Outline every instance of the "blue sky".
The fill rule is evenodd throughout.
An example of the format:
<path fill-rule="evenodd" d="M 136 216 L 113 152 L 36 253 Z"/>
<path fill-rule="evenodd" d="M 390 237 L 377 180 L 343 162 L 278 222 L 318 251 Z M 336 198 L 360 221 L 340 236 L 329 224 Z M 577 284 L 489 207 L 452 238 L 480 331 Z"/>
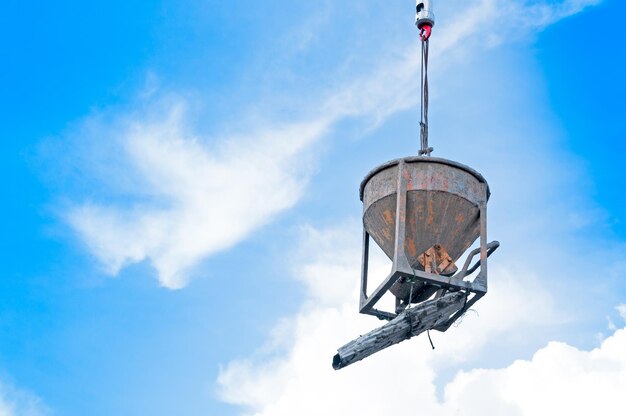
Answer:
<path fill-rule="evenodd" d="M 435 353 L 419 338 L 336 374 L 329 364 L 335 348 L 380 323 L 355 313 L 360 249 L 358 183 L 369 169 L 390 159 L 417 153 L 418 48 L 412 2 L 241 2 L 191 1 L 25 4 L 8 0 L 0 5 L 2 112 L 0 166 L 2 173 L 0 308 L 0 415 L 199 415 L 380 414 L 393 411 L 389 379 L 419 387 L 405 392 L 435 414 L 554 414 L 566 392 L 581 391 L 569 414 L 580 414 L 604 402 L 604 414 L 623 414 L 624 406 L 604 396 L 626 387 L 626 219 L 622 189 L 626 82 L 623 77 L 626 37 L 621 27 L 626 6 L 618 0 L 513 0 L 439 1 L 431 52 L 431 139 L 437 155 L 466 163 L 483 173 L 492 187 L 490 236 L 503 244 L 491 264 L 491 294 L 476 306 L 480 315 L 437 337 Z M 536 393 L 539 378 L 551 397 Z M 490 400 L 469 400 L 490 391 Z M 579 369 L 574 378 L 563 369 Z"/>

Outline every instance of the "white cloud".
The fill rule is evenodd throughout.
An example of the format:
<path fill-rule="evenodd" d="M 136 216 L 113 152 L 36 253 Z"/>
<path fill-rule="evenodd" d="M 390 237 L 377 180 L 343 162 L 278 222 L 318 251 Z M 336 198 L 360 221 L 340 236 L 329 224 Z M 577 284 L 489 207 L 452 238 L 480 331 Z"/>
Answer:
<path fill-rule="evenodd" d="M 387 60 L 369 73 L 352 76 L 353 81 L 335 89 L 320 101 L 306 103 L 302 112 L 309 114 L 296 123 L 265 122 L 238 137 L 222 137 L 211 141 L 197 134 L 196 124 L 186 119 L 180 102 L 174 105 L 165 119 L 159 120 L 152 114 L 109 127 L 96 125 L 96 129 L 105 130 L 106 143 L 120 143 L 122 163 L 106 168 L 110 186 L 129 186 L 131 193 L 143 198 L 133 205 L 112 203 L 86 202 L 74 207 L 67 213 L 68 220 L 90 250 L 111 274 L 130 264 L 148 260 L 156 268 L 162 286 L 179 289 L 187 284 L 194 266 L 210 255 L 230 248 L 298 202 L 312 173 L 311 164 L 314 145 L 327 135 L 333 124 L 348 117 L 371 119 L 378 125 L 390 115 L 413 106 L 418 102 L 416 76 L 419 66 L 414 38 L 404 53 Z M 484 0 L 475 4 L 458 1 L 445 6 L 450 13 L 449 23 L 438 26 L 438 43 L 434 53 L 442 57 L 440 66 L 445 66 L 447 57 L 467 49 L 468 44 L 485 45 L 476 38 L 491 40 L 486 44 L 493 45 L 505 39 L 523 37 L 557 20 L 577 12 L 596 0 L 552 2 Z M 108 165 L 100 160 L 95 165 Z M 123 114 L 122 121 L 130 117 Z"/>
<path fill-rule="evenodd" d="M 626 320 L 626 304 L 620 304 L 620 305 L 616 307 L 616 308 L 622 319 Z"/>
<path fill-rule="evenodd" d="M 618 329 L 616 325 L 612 319 L 611 317 L 607 316 L 607 326 L 608 330 L 612 332 Z"/>
<path fill-rule="evenodd" d="M 585 415 L 595 406 L 600 406 L 606 415 L 621 415 L 625 409 L 619 394 L 626 386 L 626 330 L 619 331 L 604 341 L 600 348 L 588 352 L 560 343 L 552 343 L 536 352 L 530 361 L 518 361 L 500 370 L 477 370 L 461 371 L 445 385 L 443 398 L 439 398 L 437 375 L 450 368 L 457 369 L 480 358 L 491 360 L 498 356 L 507 355 L 507 338 L 521 344 L 536 331 L 559 323 L 560 317 L 551 295 L 525 269 L 512 271 L 497 267 L 491 270 L 492 282 L 490 292 L 476 307 L 480 313 L 479 319 L 469 314 L 461 325 L 443 334 L 433 333 L 438 349 L 431 351 L 425 338 L 421 337 L 390 348 L 338 372 L 331 368 L 331 359 L 335 350 L 346 342 L 380 324 L 376 319 L 357 314 L 359 234 L 356 223 L 350 222 L 347 226 L 321 231 L 305 227 L 301 250 L 309 254 L 310 261 L 293 272 L 308 286 L 310 298 L 296 316 L 281 324 L 281 330 L 271 339 L 271 346 L 263 349 L 253 358 L 232 362 L 222 369 L 218 380 L 220 396 L 224 401 L 244 407 L 247 413 L 257 416 L 358 414 L 369 415 L 409 412 L 416 408 L 427 415 L 528 415 L 536 416 L 556 414 Z M 375 260 L 375 276 L 383 270 L 381 261 Z"/>
<path fill-rule="evenodd" d="M 437 23 L 437 30 L 443 32 L 444 36 L 437 39 L 437 46 L 444 49 L 460 42 L 468 42 L 480 45 L 494 46 L 501 43 L 513 40 L 528 39 L 546 27 L 558 21 L 578 13 L 590 6 L 598 4 L 602 0 L 566 0 L 558 1 L 524 0 L 477 0 L 470 4 L 457 0 L 437 3 L 437 16 L 445 15 L 447 20 L 439 19 Z"/>
<path fill-rule="evenodd" d="M 42 416 L 50 413 L 39 398 L 29 393 L 22 391 L 20 391 L 4 383 L 0 384 L 0 416 Z"/>
<path fill-rule="evenodd" d="M 552 343 L 537 352 L 530 361 L 517 361 L 507 368 L 496 370 L 473 370 L 469 372 L 462 372 L 445 389 L 444 414 L 479 415 L 483 414 L 530 415 L 537 416 L 559 414 L 576 416 L 592 414 L 613 415 L 623 415 L 626 411 L 626 404 L 621 397 L 626 387 L 626 329 L 621 329 L 604 341 L 600 347 L 591 351 L 582 351 L 563 343 Z"/>
<path fill-rule="evenodd" d="M 212 150 L 187 128 L 181 106 L 176 106 L 165 120 L 147 124 L 136 122 L 126 126 L 121 141 L 129 161 L 132 174 L 142 177 L 142 193 L 150 195 L 149 201 L 127 208 L 94 204 L 85 204 L 71 210 L 68 215 L 69 221 L 87 243 L 91 250 L 114 275 L 127 264 L 149 259 L 157 270 L 162 284 L 170 288 L 179 288 L 187 283 L 189 269 L 206 256 L 228 248 L 271 219 L 276 213 L 293 206 L 300 197 L 312 168 L 307 152 L 311 152 L 311 144 L 321 136 L 329 126 L 323 119 L 310 123 L 296 123 L 258 131 L 253 136 L 224 139 Z"/>

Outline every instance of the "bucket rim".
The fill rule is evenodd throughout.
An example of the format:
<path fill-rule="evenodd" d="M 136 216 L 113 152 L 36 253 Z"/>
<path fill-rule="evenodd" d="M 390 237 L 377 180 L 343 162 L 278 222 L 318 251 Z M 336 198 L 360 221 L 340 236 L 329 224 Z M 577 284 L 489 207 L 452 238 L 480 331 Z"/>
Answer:
<path fill-rule="evenodd" d="M 479 172 L 468 166 L 458 162 L 443 158 L 424 156 L 411 156 L 392 160 L 391 160 L 371 170 L 365 177 L 360 184 L 359 195 L 361 201 L 363 201 L 365 187 L 371 178 L 380 172 L 396 165 L 403 161 L 409 163 L 436 163 L 456 167 L 469 173 L 486 186 L 487 198 L 488 200 L 490 196 L 490 191 L 489 186 L 485 178 Z"/>

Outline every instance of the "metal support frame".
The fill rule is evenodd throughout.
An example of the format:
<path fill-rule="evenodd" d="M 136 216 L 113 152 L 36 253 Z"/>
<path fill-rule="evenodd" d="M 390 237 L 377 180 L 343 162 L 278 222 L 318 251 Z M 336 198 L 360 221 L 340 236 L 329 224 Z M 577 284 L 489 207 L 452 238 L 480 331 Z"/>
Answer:
<path fill-rule="evenodd" d="M 413 269 L 410 265 L 404 250 L 404 244 L 406 233 L 407 189 L 407 175 L 405 175 L 405 162 L 401 161 L 398 169 L 397 190 L 396 221 L 393 264 L 391 272 L 371 295 L 367 297 L 370 236 L 364 228 L 363 243 L 360 302 L 360 313 L 372 315 L 382 320 L 393 320 L 398 314 L 374 309 L 377 303 L 400 278 L 415 279 L 436 286 L 441 289 L 436 296 L 441 297 L 447 292 L 464 291 L 467 295 L 466 301 L 463 307 L 448 320 L 434 329 L 441 331 L 445 331 L 474 304 L 487 293 L 488 288 L 487 267 L 487 258 L 500 246 L 498 241 L 487 243 L 487 189 L 485 189 L 485 199 L 479 204 L 480 230 L 480 247 L 470 252 L 462 269 L 453 276 L 448 277 Z M 463 280 L 474 272 L 480 269 L 476 278 L 472 281 Z M 472 260 L 480 252 L 480 258 L 476 263 L 471 265 Z"/>

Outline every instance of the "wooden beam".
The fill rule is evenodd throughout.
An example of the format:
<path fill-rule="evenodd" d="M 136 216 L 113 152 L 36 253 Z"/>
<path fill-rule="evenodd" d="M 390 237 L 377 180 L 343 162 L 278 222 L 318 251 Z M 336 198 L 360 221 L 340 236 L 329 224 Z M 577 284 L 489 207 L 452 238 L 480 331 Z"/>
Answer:
<path fill-rule="evenodd" d="M 385 325 L 366 334 L 361 336 L 338 349 L 338 353 L 333 357 L 333 369 L 338 370 L 366 358 L 375 353 L 441 325 L 448 321 L 450 317 L 463 308 L 466 300 L 466 294 L 462 292 L 452 292 L 440 298 L 424 302 L 412 308 L 407 309 L 401 313 L 394 319 Z"/>

